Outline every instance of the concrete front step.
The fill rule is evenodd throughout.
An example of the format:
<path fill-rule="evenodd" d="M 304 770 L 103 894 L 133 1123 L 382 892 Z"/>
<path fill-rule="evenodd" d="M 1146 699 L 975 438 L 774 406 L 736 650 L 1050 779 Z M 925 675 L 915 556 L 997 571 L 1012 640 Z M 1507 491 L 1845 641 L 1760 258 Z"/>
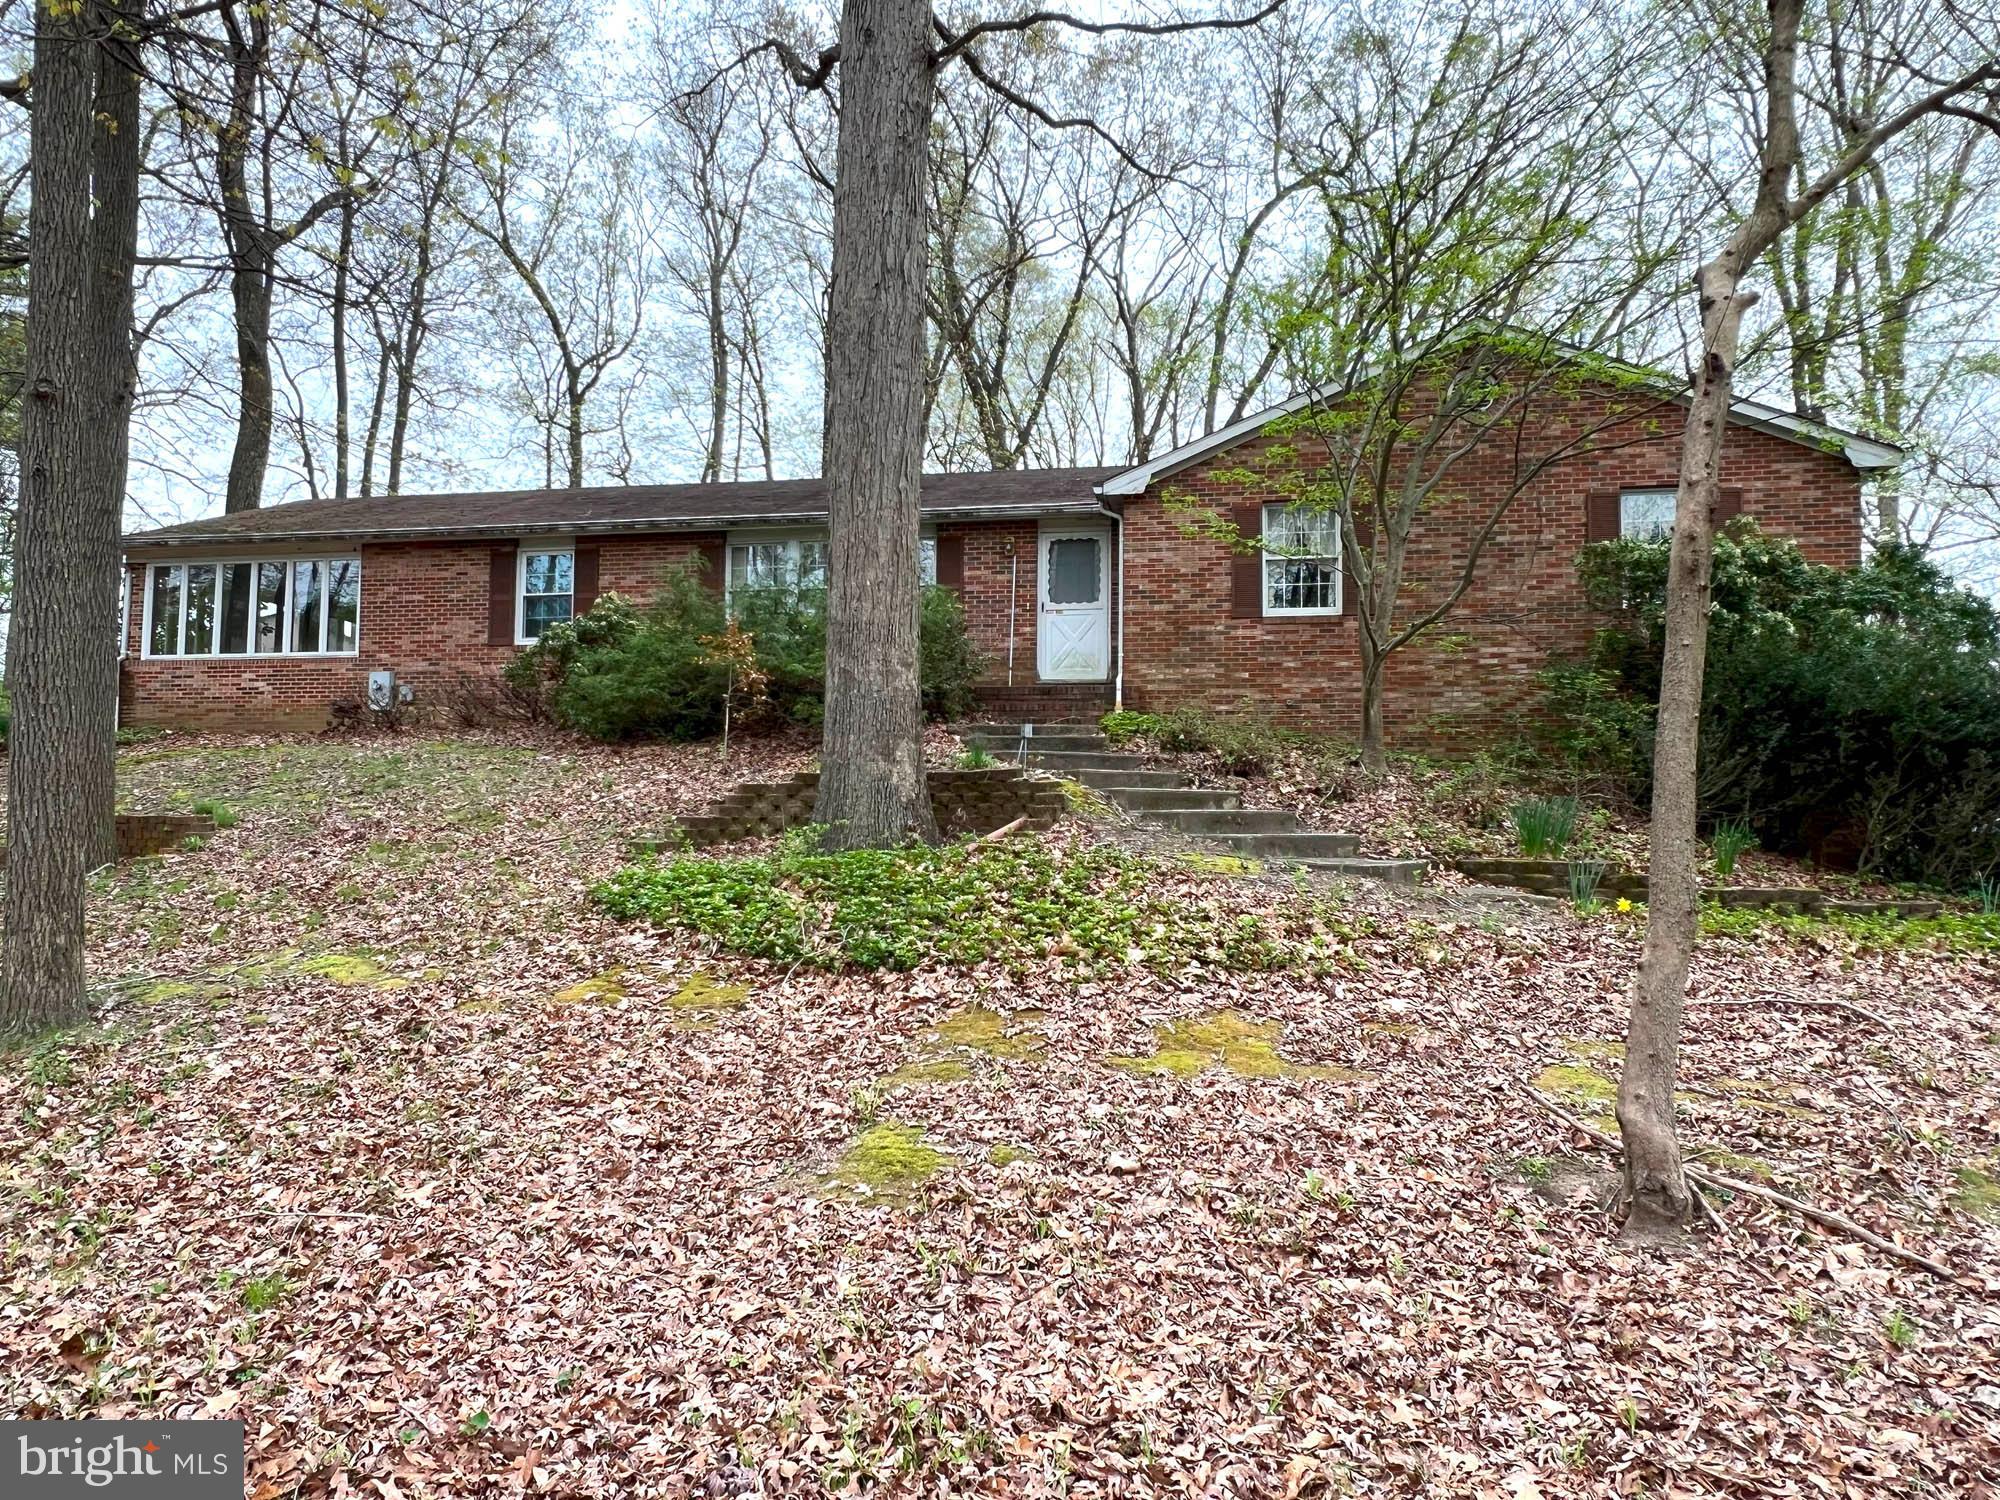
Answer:
<path fill-rule="evenodd" d="M 1087 786 L 1107 792 L 1115 788 L 1184 788 L 1192 786 L 1192 778 L 1185 773 L 1170 770 L 1137 768 L 1112 768 L 1108 769 L 1083 769 L 1075 772 L 1073 779 Z"/>
<path fill-rule="evenodd" d="M 1214 833 L 1203 835 L 1205 841 L 1226 845 L 1232 853 L 1243 857 L 1303 863 L 1318 859 L 1351 857 L 1357 854 L 1361 841 L 1356 835 L 1337 832 L 1300 831 Z"/>
<path fill-rule="evenodd" d="M 1059 751 L 1106 749 L 1109 743 L 1101 733 L 1086 732 L 1037 734 L 1029 737 L 1003 732 L 969 731 L 961 737 L 969 746 L 977 746 L 995 754 L 1012 755 L 1025 748 Z"/>
<path fill-rule="evenodd" d="M 1115 785 L 1099 787 L 1104 796 L 1115 805 L 1130 811 L 1150 814 L 1161 811 L 1228 810 L 1241 808 L 1241 793 L 1235 790 L 1219 788 L 1161 787 Z"/>
<path fill-rule="evenodd" d="M 1294 813 L 1282 809 L 1239 809 L 1225 810 L 1189 809 L 1164 809 L 1147 812 L 1147 819 L 1185 834 L 1206 838 L 1217 835 L 1285 832 L 1299 830 L 1298 820 Z"/>
<path fill-rule="evenodd" d="M 1021 763 L 1067 777 L 1085 770 L 1122 771 L 1143 769 L 1143 757 L 1129 752 L 1101 751 L 1077 751 L 1030 749 L 1021 758 Z M 1011 746 L 1005 758 L 1013 759 Z"/>
<path fill-rule="evenodd" d="M 1417 886 L 1428 873 L 1429 861 L 1417 859 L 1404 860 L 1384 858 L 1337 857 L 1311 859 L 1303 861 L 1310 869 L 1340 876 L 1370 879 L 1400 886 Z"/>

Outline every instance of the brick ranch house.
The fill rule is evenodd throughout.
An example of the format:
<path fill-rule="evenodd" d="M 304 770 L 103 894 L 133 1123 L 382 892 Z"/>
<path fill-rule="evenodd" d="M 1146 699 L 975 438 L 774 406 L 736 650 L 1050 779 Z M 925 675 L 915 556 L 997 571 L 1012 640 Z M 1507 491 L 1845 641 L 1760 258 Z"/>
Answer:
<path fill-rule="evenodd" d="M 823 577 L 826 504 L 821 480 L 311 500 L 129 534 L 120 702 L 124 723 L 196 728 L 316 730 L 336 704 L 366 702 L 372 674 L 393 673 L 395 690 L 419 708 L 468 678 L 489 679 L 549 622 L 568 618 L 611 589 L 643 601 L 667 570 L 695 558 L 727 593 Z M 995 715 L 1051 717 L 1196 704 L 1339 733 L 1358 729 L 1357 622 L 1333 527 L 1300 512 L 1288 523 L 1279 496 L 1249 480 L 1281 405 L 1137 466 L 929 475 L 922 488 L 925 577 L 961 595 L 973 638 L 989 659 L 980 696 Z M 1547 469 L 1509 510 L 1466 597 L 1438 629 L 1391 657 L 1384 698 L 1391 743 L 1439 743 L 1513 719 L 1535 695 L 1534 673 L 1556 653 L 1582 648 L 1595 625 L 1572 566 L 1586 541 L 1651 530 L 1670 514 L 1683 407 L 1667 405 L 1602 447 Z M 1861 480 L 1899 461 L 1896 449 L 1746 400 L 1737 404 L 1723 465 L 1724 511 L 1748 515 L 1824 563 L 1851 567 L 1861 558 Z M 1461 566 L 1466 539 L 1505 488 L 1501 459 L 1475 452 L 1453 476 L 1455 490 L 1411 537 L 1409 597 Z M 1190 501 L 1224 514 L 1245 534 L 1286 538 L 1283 555 L 1244 555 L 1188 526 Z M 1583 390 L 1534 415 L 1548 433 L 1568 422 L 1603 424 L 1610 393 Z"/>

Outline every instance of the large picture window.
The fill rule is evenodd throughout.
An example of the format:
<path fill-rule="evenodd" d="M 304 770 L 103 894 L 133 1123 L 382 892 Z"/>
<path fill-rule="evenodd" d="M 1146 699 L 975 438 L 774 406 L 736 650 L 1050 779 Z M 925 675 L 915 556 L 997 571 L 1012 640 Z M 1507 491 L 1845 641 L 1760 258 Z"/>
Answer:
<path fill-rule="evenodd" d="M 213 561 L 148 565 L 145 595 L 144 654 L 150 657 L 186 657 L 357 654 L 361 581 L 361 561 L 353 556 L 271 560 Z"/>
<path fill-rule="evenodd" d="M 1341 610 L 1341 577 L 1338 518 L 1333 512 L 1300 505 L 1268 505 L 1263 510 L 1264 615 L 1331 615 Z"/>
<path fill-rule="evenodd" d="M 574 552 L 568 549 L 531 551 L 523 549 L 520 555 L 520 577 L 517 643 L 527 644 L 537 641 L 550 626 L 569 621 L 574 613 Z"/>

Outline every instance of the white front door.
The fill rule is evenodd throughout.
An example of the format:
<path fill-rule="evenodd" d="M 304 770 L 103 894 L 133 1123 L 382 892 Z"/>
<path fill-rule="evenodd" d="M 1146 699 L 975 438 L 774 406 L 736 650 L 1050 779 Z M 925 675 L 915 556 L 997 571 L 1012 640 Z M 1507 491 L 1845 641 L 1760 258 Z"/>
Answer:
<path fill-rule="evenodd" d="M 1108 534 L 1102 531 L 1045 530 L 1040 533 L 1039 584 L 1038 673 L 1043 681 L 1104 681 L 1109 673 Z"/>

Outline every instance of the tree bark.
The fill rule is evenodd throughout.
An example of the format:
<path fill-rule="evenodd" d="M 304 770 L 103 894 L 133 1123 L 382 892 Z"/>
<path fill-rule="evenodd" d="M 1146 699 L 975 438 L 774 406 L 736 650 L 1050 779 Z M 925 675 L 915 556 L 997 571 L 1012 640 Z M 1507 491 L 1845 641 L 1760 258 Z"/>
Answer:
<path fill-rule="evenodd" d="M 833 231 L 833 273 L 828 327 L 826 465 L 830 518 L 826 707 L 816 821 L 826 825 L 830 848 L 884 847 L 937 837 L 924 771 L 918 661 L 920 486 L 923 449 L 923 361 L 928 137 L 934 100 L 930 0 L 845 0 L 840 37 L 842 84 Z"/>
<path fill-rule="evenodd" d="M 225 513 L 259 509 L 269 460 L 274 406 L 269 353 L 272 257 L 262 216 L 251 200 L 247 169 L 251 138 L 255 127 L 256 92 L 268 49 L 268 33 L 264 15 L 252 8 L 248 41 L 232 30 L 230 106 L 218 138 L 217 161 L 220 217 L 228 250 L 239 381 L 237 430 L 225 487 Z"/>
<path fill-rule="evenodd" d="M 9 658 L 14 695 L 8 760 L 9 844 L 0 1036 L 25 1037 L 85 1019 L 84 876 L 112 855 L 120 519 L 134 368 L 131 334 L 138 195 L 139 82 L 132 50 L 135 14 L 122 4 L 94 3 L 37 17 L 31 128 L 31 281 L 21 439 L 21 493 L 16 532 L 16 590 Z"/>
<path fill-rule="evenodd" d="M 1642 1235 L 1685 1225 L 1693 1207 L 1675 1131 L 1674 1098 L 1685 996 L 1697 925 L 1697 766 L 1712 562 L 1712 509 L 1719 496 L 1720 462 L 1733 394 L 1733 374 L 1742 314 L 1757 299 L 1740 291 L 1741 262 L 1726 252 L 1698 275 L 1705 345 L 1682 442 L 1675 527 L 1671 547 L 1650 829 L 1647 933 L 1634 983 L 1617 1110 L 1623 1144 L 1628 1233 Z"/>

